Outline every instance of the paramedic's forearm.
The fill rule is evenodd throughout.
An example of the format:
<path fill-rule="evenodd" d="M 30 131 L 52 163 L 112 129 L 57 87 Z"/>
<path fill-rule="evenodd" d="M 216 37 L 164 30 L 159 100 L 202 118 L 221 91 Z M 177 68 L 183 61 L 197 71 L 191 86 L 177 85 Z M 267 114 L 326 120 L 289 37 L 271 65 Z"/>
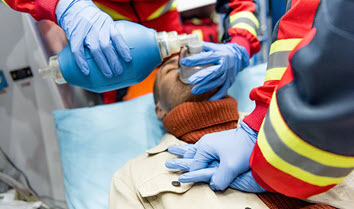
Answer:
<path fill-rule="evenodd" d="M 331 189 L 343 180 L 354 169 L 354 146 L 353 141 L 354 99 L 351 95 L 354 91 L 354 73 L 353 69 L 354 63 L 354 25 L 344 21 L 354 19 L 354 1 L 337 0 L 339 1 L 324 1 L 319 5 L 314 29 L 310 31 L 289 55 L 290 64 L 275 91 L 268 111 L 259 133 L 256 145 L 251 156 L 250 162 L 255 179 L 265 189 L 278 192 L 288 196 L 304 199 Z"/>
<path fill-rule="evenodd" d="M 257 18 L 256 9 L 256 4 L 251 0 L 232 0 L 228 1 L 218 1 L 216 8 L 218 12 L 223 13 L 227 13 L 224 21 L 225 33 L 229 33 L 224 37 L 229 37 L 229 40 L 222 40 L 238 44 L 246 48 L 250 56 L 256 53 L 260 50 L 260 44 L 257 38 L 257 31 L 259 27 L 259 22 Z"/>

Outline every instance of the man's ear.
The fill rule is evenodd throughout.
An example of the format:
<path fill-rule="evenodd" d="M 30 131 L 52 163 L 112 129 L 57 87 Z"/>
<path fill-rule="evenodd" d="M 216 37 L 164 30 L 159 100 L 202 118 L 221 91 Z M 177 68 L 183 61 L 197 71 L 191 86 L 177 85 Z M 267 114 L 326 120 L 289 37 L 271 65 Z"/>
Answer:
<path fill-rule="evenodd" d="M 160 102 L 157 102 L 155 106 L 155 112 L 159 120 L 163 120 L 166 115 L 167 115 L 167 111 L 163 110 L 161 107 Z"/>

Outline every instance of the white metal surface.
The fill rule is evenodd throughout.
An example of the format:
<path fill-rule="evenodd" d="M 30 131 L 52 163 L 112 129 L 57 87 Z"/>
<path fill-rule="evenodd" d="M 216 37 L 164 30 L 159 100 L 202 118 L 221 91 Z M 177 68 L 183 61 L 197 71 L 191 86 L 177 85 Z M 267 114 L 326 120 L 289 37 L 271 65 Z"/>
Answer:
<path fill-rule="evenodd" d="M 33 19 L 28 15 L 15 12 L 0 2 L 0 69 L 4 72 L 8 85 L 0 95 L 0 145 L 13 162 L 27 175 L 33 187 L 39 194 L 53 197 L 56 199 L 64 200 L 64 188 L 58 146 L 56 139 L 55 127 L 52 115 L 52 110 L 65 108 L 61 100 L 57 88 L 53 82 L 49 80 L 42 80 L 37 71 L 38 68 L 47 64 L 47 60 L 37 36 Z M 9 71 L 29 66 L 32 69 L 33 77 L 15 81 L 10 77 Z"/>
<path fill-rule="evenodd" d="M 177 0 L 177 9 L 180 13 L 181 12 L 193 9 L 204 6 L 209 5 L 217 2 L 215 1 L 217 0 Z"/>

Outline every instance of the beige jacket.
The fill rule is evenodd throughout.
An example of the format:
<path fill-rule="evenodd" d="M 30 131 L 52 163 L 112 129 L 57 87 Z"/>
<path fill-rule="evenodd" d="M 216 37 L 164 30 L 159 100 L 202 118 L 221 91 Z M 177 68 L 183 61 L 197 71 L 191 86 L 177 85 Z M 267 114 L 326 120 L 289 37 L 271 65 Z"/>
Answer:
<path fill-rule="evenodd" d="M 307 199 L 305 200 L 309 202 L 327 204 L 337 208 L 344 209 L 354 209 L 354 171 L 352 171 L 344 180 L 333 188 L 328 191 L 311 197 Z"/>
<path fill-rule="evenodd" d="M 161 141 L 160 144 L 134 159 L 129 161 L 128 163 L 115 173 L 112 179 L 109 201 L 109 209 L 139 209 L 143 208 L 154 209 L 160 209 L 164 208 L 171 209 L 226 209 L 230 208 L 241 209 L 249 208 L 256 209 L 269 208 L 254 194 L 241 192 L 233 189 L 228 189 L 223 192 L 215 192 L 211 190 L 208 184 L 200 183 L 196 183 L 180 184 L 180 186 L 173 186 L 172 182 L 177 181 L 182 172 L 170 170 L 165 167 L 165 160 L 178 157 L 167 152 L 167 148 L 172 145 L 181 145 L 186 143 L 179 140 L 171 134 L 166 134 Z M 344 181 L 332 189 L 322 194 L 311 197 L 306 201 L 331 205 L 338 208 L 345 209 L 350 209 L 354 208 L 354 172 L 352 172 Z"/>
<path fill-rule="evenodd" d="M 241 209 L 249 208 L 256 209 L 269 208 L 254 194 L 241 192 L 233 189 L 228 189 L 223 192 L 215 192 L 211 190 L 208 184 L 200 183 L 189 183 L 185 184 L 181 183 L 180 186 L 173 186 L 172 182 L 178 180 L 178 176 L 182 173 L 179 171 L 174 171 L 170 170 L 165 167 L 165 161 L 177 157 L 167 152 L 167 148 L 172 145 L 180 145 L 186 143 L 179 140 L 172 135 L 166 133 L 159 145 L 149 150 L 145 153 L 130 161 L 127 164 L 114 174 L 111 185 L 109 204 L 109 209 L 139 209 L 143 208 L 154 209 L 160 209 L 164 208 L 173 209 L 226 209 L 230 208 Z"/>

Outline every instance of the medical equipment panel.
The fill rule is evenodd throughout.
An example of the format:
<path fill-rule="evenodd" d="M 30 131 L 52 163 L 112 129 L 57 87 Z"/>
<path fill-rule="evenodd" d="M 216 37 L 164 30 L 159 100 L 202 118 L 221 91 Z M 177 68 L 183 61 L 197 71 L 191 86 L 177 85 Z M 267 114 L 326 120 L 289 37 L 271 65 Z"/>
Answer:
<path fill-rule="evenodd" d="M 0 147 L 13 162 L 20 169 L 26 174 L 32 186 L 40 196 L 44 195 L 52 197 L 56 199 L 64 200 L 64 188 L 58 146 L 56 139 L 55 127 L 52 115 L 52 111 L 56 109 L 64 109 L 64 103 L 54 82 L 41 79 L 37 70 L 42 66 L 46 65 L 47 56 L 45 54 L 37 33 L 35 29 L 36 25 L 32 18 L 28 15 L 19 13 L 12 10 L 2 3 L 0 3 L 0 46 Z M 0 171 L 4 168 L 4 164 L 0 164 Z"/>

